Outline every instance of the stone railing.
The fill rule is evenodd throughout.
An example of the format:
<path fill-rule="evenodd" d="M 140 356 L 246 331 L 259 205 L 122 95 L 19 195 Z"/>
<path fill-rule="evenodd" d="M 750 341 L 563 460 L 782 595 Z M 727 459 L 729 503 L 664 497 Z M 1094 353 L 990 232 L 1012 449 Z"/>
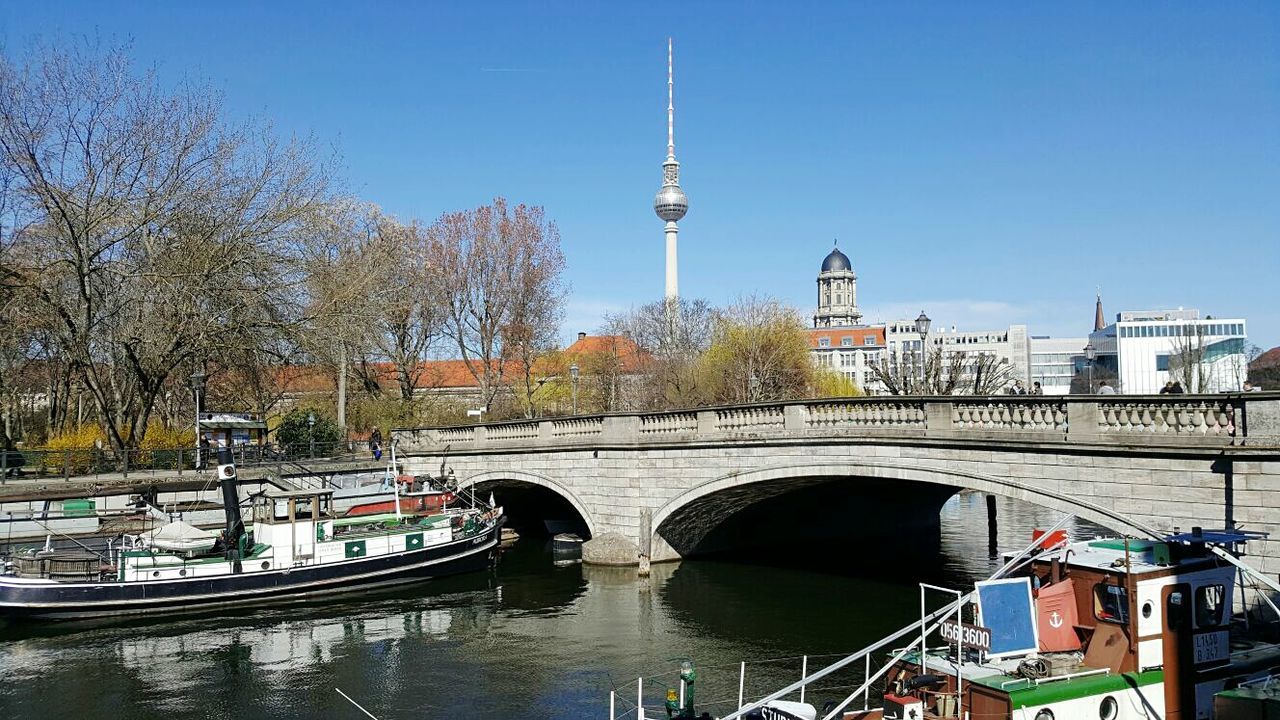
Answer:
<path fill-rule="evenodd" d="M 1066 403 L 1052 401 L 1031 403 L 1019 402 L 1001 402 L 997 400 L 973 403 L 960 401 L 951 404 L 951 424 L 956 429 L 973 428 L 1066 431 L 1068 424 L 1068 407 Z"/>
<path fill-rule="evenodd" d="M 852 439 L 884 437 L 952 442 L 1070 443 L 1167 448 L 1241 446 L 1280 451 L 1280 392 L 1211 395 L 923 397 L 893 396 L 773 403 L 662 412 L 581 416 L 437 428 L 398 429 L 393 432 L 407 454 L 437 453 L 449 446 L 451 452 L 528 451 L 615 445 L 650 445 L 724 441 L 738 439 L 792 441 L 838 437 Z"/>

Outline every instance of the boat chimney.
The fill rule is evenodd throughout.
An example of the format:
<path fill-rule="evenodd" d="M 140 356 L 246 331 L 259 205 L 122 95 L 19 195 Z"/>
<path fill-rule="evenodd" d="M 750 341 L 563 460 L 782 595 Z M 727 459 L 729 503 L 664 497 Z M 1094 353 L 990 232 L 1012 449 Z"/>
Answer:
<path fill-rule="evenodd" d="M 234 573 L 242 572 L 241 558 L 242 554 L 241 542 L 245 534 L 245 530 L 239 507 L 238 480 L 231 447 L 220 447 L 218 451 L 218 477 L 221 485 L 226 525 L 223 538 L 226 559 L 230 562 Z"/>

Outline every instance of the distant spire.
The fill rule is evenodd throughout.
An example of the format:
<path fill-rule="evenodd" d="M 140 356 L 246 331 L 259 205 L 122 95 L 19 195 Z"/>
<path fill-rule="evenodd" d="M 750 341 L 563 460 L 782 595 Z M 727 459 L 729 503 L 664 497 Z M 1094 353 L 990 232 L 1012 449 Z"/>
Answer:
<path fill-rule="evenodd" d="M 1103 329 L 1106 325 L 1104 317 L 1103 307 L 1099 288 L 1096 299 L 1094 327 L 1094 332 L 1097 332 Z"/>

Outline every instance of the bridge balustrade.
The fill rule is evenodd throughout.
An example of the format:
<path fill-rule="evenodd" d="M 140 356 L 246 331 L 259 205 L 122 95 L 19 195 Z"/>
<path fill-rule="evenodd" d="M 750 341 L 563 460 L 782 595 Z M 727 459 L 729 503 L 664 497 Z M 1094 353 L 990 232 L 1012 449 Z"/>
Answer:
<path fill-rule="evenodd" d="M 645 444 L 750 438 L 779 439 L 839 435 L 852 438 L 884 436 L 950 440 L 1017 441 L 1184 446 L 1280 446 L 1280 392 L 1209 395 L 1111 396 L 954 396 L 932 397 L 894 396 L 814 400 L 636 413 L 577 416 L 435 428 L 399 429 L 395 431 L 407 452 L 435 452 L 447 445 L 461 451 L 522 449 L 552 449 L 562 446 L 609 444 Z"/>

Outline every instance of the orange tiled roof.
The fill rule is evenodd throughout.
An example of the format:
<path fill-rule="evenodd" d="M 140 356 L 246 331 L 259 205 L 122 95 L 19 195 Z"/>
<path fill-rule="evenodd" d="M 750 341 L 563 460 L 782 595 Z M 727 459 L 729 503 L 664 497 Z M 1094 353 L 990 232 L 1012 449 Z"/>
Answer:
<path fill-rule="evenodd" d="M 810 348 L 815 349 L 821 348 L 820 339 L 824 337 L 829 338 L 829 348 L 840 348 L 844 338 L 851 338 L 852 347 L 883 347 L 885 343 L 885 328 L 881 326 L 871 326 L 869 327 L 847 327 L 815 328 L 807 330 Z M 866 345 L 866 339 L 869 337 L 873 338 L 874 345 Z"/>
<path fill-rule="evenodd" d="M 614 354 L 618 357 L 622 372 L 627 373 L 638 371 L 649 360 L 649 356 L 627 337 L 619 335 L 589 335 L 579 338 L 563 351 L 568 356 L 579 356 L 598 353 L 603 354 Z"/>

